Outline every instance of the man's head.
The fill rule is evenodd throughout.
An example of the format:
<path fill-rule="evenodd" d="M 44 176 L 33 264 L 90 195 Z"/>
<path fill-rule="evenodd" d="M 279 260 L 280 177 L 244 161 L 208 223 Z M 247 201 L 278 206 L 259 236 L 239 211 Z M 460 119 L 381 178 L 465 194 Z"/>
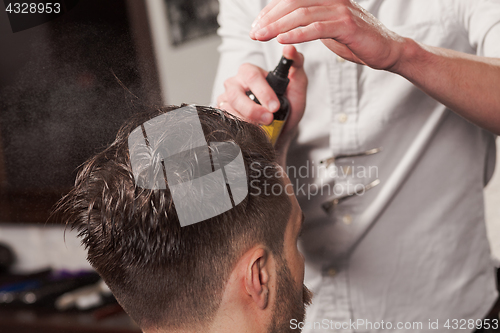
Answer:
<path fill-rule="evenodd" d="M 112 145 L 86 162 L 79 173 L 73 189 L 61 202 L 57 210 L 70 226 L 77 229 L 88 251 L 88 260 L 101 275 L 125 310 L 146 331 L 205 329 L 210 326 L 223 329 L 229 313 L 250 325 L 265 325 L 265 330 L 279 332 L 288 327 L 291 319 L 302 320 L 304 311 L 303 282 L 303 260 L 296 243 L 302 221 L 302 214 L 294 195 L 284 190 L 289 182 L 277 163 L 274 151 L 260 127 L 242 121 L 222 111 L 204 107 L 197 107 L 198 115 L 207 142 L 234 142 L 241 150 L 248 180 L 248 196 L 237 206 L 217 216 L 201 222 L 181 227 L 169 188 L 149 190 L 136 186 L 130 160 L 128 138 L 131 132 L 149 120 L 178 108 L 169 107 L 161 110 L 150 110 L 136 115 L 123 126 Z"/>

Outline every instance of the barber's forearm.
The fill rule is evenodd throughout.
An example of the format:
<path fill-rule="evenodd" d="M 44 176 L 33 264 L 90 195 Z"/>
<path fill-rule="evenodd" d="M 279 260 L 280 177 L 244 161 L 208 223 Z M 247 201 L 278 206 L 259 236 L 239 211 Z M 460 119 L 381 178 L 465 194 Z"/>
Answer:
<path fill-rule="evenodd" d="M 475 56 L 451 50 L 423 45 L 407 38 L 401 60 L 390 70 L 406 78 L 426 93 L 470 121 L 496 134 L 500 134 L 500 59 Z"/>

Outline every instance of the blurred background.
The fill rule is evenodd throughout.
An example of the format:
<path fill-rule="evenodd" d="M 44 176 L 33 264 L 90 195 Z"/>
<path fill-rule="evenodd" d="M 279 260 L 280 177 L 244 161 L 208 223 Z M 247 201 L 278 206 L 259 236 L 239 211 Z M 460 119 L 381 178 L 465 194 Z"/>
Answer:
<path fill-rule="evenodd" d="M 2 4 L 0 19 L 0 185 L 0 273 L 8 271 L 19 279 L 0 282 L 0 332 L 138 332 L 137 328 L 120 311 L 113 299 L 92 273 L 75 233 L 58 224 L 47 223 L 51 208 L 72 186 L 78 168 L 85 160 L 111 143 L 119 127 L 134 111 L 137 96 L 141 101 L 152 105 L 190 103 L 209 105 L 212 86 L 217 68 L 220 39 L 216 34 L 218 6 L 217 0 L 74 0 L 60 2 L 71 10 L 52 21 L 14 33 Z M 11 286 L 16 281 L 39 281 L 50 287 L 61 281 L 81 281 L 83 276 L 88 291 L 61 308 L 55 306 L 57 299 L 39 296 L 33 303 L 26 293 L 6 294 L 1 285 L 10 285 L 6 292 L 18 290 Z M 497 172 L 485 190 L 488 228 L 493 256 L 500 264 L 500 172 Z M 76 286 L 68 283 L 68 290 L 58 290 L 60 295 Z M 118 80 L 130 91 L 124 90 Z"/>
<path fill-rule="evenodd" d="M 154 105 L 189 103 L 208 105 L 218 60 L 217 47 L 221 40 L 216 36 L 218 7 L 217 0 L 68 0 L 60 2 L 67 12 L 49 22 L 13 33 L 6 9 L 7 3 L 0 5 L 0 150 L 0 332 L 139 332 L 138 328 L 123 313 L 107 290 L 99 283 L 86 260 L 86 254 L 74 232 L 48 220 L 51 208 L 73 185 L 77 169 L 85 160 L 111 143 L 118 129 L 135 110 L 136 95 L 142 103 Z M 118 80 L 129 89 L 127 93 Z M 83 288 L 83 292 L 70 294 Z"/>

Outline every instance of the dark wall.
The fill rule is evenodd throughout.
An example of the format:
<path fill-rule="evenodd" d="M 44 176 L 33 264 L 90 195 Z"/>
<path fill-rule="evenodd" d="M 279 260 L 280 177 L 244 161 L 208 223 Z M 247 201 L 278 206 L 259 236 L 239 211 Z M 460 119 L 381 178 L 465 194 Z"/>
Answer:
<path fill-rule="evenodd" d="M 74 182 L 77 167 L 93 154 L 111 143 L 120 125 L 133 112 L 130 101 L 132 97 L 118 84 L 112 70 L 133 93 L 139 96 L 144 95 L 138 69 L 136 53 L 130 32 L 125 1 L 115 0 L 81 0 L 75 8 L 63 16 L 49 23 L 17 33 L 11 32 L 6 15 L 0 15 L 0 44 L 2 48 L 0 55 L 0 121 L 1 145 L 3 149 L 4 181 L 1 186 L 0 221 L 24 220 L 19 205 L 29 210 L 38 205 L 50 194 L 55 200 L 68 190 Z M 26 222 L 33 218 L 31 213 Z"/>

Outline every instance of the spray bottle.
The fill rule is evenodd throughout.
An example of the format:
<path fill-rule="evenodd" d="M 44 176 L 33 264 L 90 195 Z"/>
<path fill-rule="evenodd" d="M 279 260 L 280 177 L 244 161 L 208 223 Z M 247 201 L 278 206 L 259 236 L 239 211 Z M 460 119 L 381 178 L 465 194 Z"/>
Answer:
<path fill-rule="evenodd" d="M 289 70 L 293 62 L 293 61 L 282 56 L 278 65 L 274 70 L 268 73 L 266 79 L 269 84 L 278 97 L 280 104 L 280 108 L 273 114 L 274 118 L 270 125 L 262 125 L 262 127 L 266 132 L 273 146 L 274 146 L 282 130 L 290 112 L 290 104 L 288 100 L 284 95 L 286 91 L 289 81 L 288 76 Z M 261 104 L 256 97 L 251 91 L 247 91 L 246 94 L 251 99 L 258 104 Z"/>

